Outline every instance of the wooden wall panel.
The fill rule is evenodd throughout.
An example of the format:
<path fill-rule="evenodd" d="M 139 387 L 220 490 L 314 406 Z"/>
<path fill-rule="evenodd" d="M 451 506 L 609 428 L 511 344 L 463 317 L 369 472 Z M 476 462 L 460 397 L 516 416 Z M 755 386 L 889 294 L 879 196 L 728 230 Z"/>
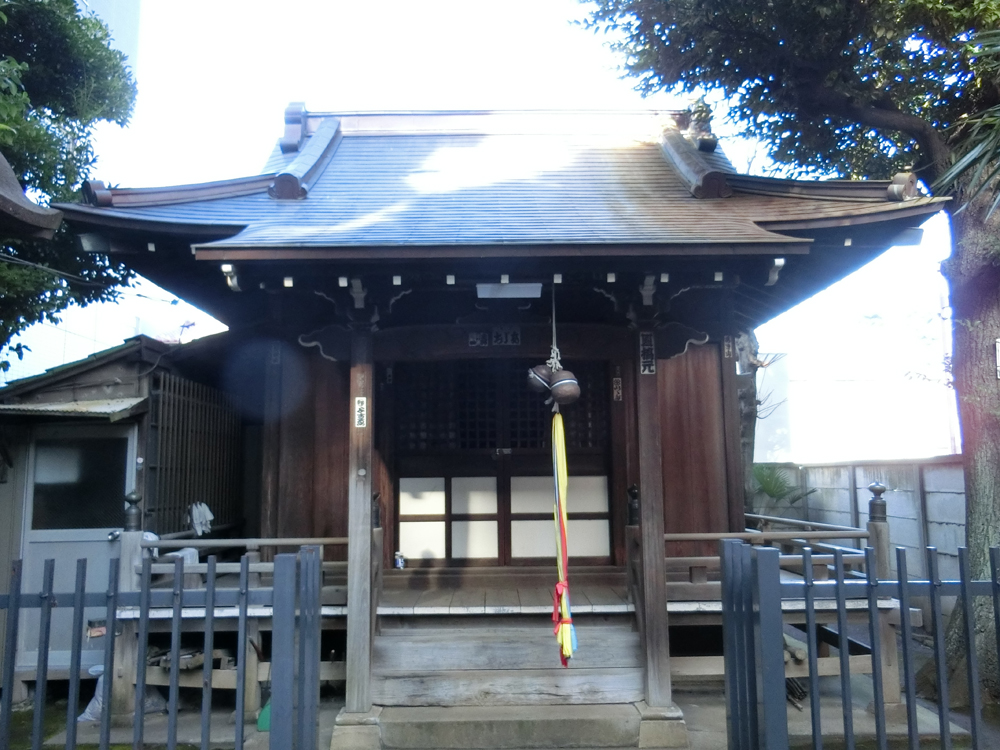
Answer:
<path fill-rule="evenodd" d="M 313 535 L 314 501 L 314 474 L 315 462 L 314 448 L 316 437 L 315 402 L 317 369 L 316 357 L 299 361 L 290 356 L 284 356 L 281 384 L 281 413 L 278 442 L 279 446 L 277 532 L 278 537 L 307 537 Z"/>
<path fill-rule="evenodd" d="M 394 521 L 396 517 L 395 500 L 395 464 L 394 453 L 395 437 L 394 390 L 392 386 L 393 365 L 375 367 L 377 394 L 372 412 L 375 429 L 373 452 L 373 491 L 380 494 L 381 523 L 383 530 L 383 565 L 389 569 L 394 565 L 394 553 L 397 547 Z"/>
<path fill-rule="evenodd" d="M 687 353 L 668 360 L 657 360 L 659 384 L 662 439 L 664 497 L 664 524 L 666 533 L 703 532 L 723 532 L 729 530 L 728 491 L 721 363 L 718 345 L 691 346 Z M 667 555 L 717 555 L 717 546 L 714 542 L 668 543 Z"/>
<path fill-rule="evenodd" d="M 345 363 L 337 363 L 319 358 L 314 369 L 315 438 L 314 452 L 312 527 L 311 534 L 320 537 L 347 536 L 347 478 L 348 464 L 349 366 Z M 346 560 L 346 547 L 326 549 L 325 560 Z"/>
<path fill-rule="evenodd" d="M 296 359 L 294 376 L 281 378 L 281 415 L 278 433 L 278 501 L 275 516 L 277 537 L 319 537 L 347 535 L 348 393 L 348 364 L 327 361 L 315 355 Z M 346 549 L 332 548 L 324 553 L 327 560 L 346 559 Z"/>

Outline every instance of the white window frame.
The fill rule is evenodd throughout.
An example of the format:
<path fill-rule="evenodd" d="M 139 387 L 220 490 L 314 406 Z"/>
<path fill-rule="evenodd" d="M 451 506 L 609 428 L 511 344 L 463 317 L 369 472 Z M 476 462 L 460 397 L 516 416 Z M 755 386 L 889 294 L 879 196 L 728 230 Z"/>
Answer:
<path fill-rule="evenodd" d="M 33 513 L 36 446 L 39 440 L 102 438 L 127 438 L 125 481 L 125 494 L 134 491 L 136 484 L 136 467 L 138 430 L 136 424 L 89 424 L 85 425 L 63 424 L 38 425 L 33 429 L 28 458 L 25 488 L 26 493 L 22 524 L 22 555 L 26 554 L 26 544 L 31 541 L 52 542 L 80 540 L 81 535 L 85 537 L 106 535 L 115 529 L 122 530 L 122 526 L 101 528 L 36 530 L 32 528 Z"/>

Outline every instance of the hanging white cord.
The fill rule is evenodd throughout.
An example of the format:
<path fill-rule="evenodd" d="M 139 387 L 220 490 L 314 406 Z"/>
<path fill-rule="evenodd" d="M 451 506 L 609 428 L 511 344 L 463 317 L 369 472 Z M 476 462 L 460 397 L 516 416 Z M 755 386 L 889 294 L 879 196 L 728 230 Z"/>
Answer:
<path fill-rule="evenodd" d="M 557 372 L 562 369 L 560 359 L 561 355 L 557 345 L 556 319 L 555 298 L 555 283 L 552 286 L 552 311 L 551 315 L 552 325 L 552 340 L 550 352 L 550 357 L 546 364 L 547 364 L 553 373 Z"/>
<path fill-rule="evenodd" d="M 552 300 L 551 304 L 552 308 L 551 316 L 552 322 L 552 340 L 549 359 L 546 363 L 553 374 L 561 370 L 562 367 L 560 359 L 561 355 L 557 345 L 556 321 L 555 298 L 555 283 L 552 286 Z M 554 397 L 550 397 L 545 404 L 552 403 L 552 413 L 559 413 L 559 404 L 555 401 Z"/>

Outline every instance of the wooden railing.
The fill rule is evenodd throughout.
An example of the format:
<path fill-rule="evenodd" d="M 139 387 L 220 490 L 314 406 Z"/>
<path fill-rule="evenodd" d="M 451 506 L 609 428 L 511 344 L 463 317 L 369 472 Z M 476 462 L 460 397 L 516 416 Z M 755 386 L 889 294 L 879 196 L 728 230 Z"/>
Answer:
<path fill-rule="evenodd" d="M 811 522 L 776 516 L 746 514 L 747 528 L 742 532 L 664 533 L 664 542 L 718 542 L 725 539 L 737 539 L 753 545 L 780 546 L 785 553 L 779 558 L 782 569 L 801 573 L 803 566 L 801 552 L 792 552 L 807 547 L 820 553 L 811 556 L 814 578 L 827 579 L 829 566 L 833 564 L 837 549 L 842 553 L 847 567 L 863 567 L 865 554 L 859 549 L 829 543 L 844 540 L 868 540 L 871 535 L 869 530 L 853 527 Z M 716 573 L 720 568 L 719 556 L 667 556 L 666 561 L 668 573 L 683 578 L 686 584 L 709 584 L 709 572 Z M 705 593 L 714 594 L 718 584 L 700 589 Z M 765 524 L 765 530 L 750 528 L 752 523 Z M 775 530 L 775 526 L 788 528 Z"/>

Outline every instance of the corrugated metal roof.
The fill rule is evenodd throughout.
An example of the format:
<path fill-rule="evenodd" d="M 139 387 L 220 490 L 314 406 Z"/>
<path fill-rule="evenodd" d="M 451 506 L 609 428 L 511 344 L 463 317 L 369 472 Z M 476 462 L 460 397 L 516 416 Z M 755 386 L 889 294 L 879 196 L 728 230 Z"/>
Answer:
<path fill-rule="evenodd" d="M 832 199 L 820 196 L 761 195 L 741 192 L 720 200 L 694 198 L 653 137 L 620 135 L 595 128 L 571 134 L 562 129 L 534 132 L 455 132 L 440 128 L 459 117 L 438 116 L 437 130 L 365 130 L 365 117 L 347 129 L 330 162 L 302 200 L 275 200 L 265 192 L 160 205 L 115 207 L 84 211 L 144 221 L 244 226 L 236 235 L 203 244 L 198 248 L 326 248 L 375 246 L 672 244 L 785 244 L 799 241 L 763 228 L 768 225 L 880 215 L 886 218 L 930 204 L 934 199 L 922 198 L 895 203 L 863 196 Z M 287 165 L 291 156 L 275 151 L 266 168 L 275 169 Z M 710 167 L 726 166 L 723 154 L 716 154 Z M 473 124 L 489 121 L 465 116 Z"/>
<path fill-rule="evenodd" d="M 85 417 L 108 417 L 113 421 L 120 416 L 127 416 L 128 412 L 145 400 L 147 400 L 143 397 L 46 403 L 8 404 L 0 404 L 0 414 L 19 415 Z"/>

